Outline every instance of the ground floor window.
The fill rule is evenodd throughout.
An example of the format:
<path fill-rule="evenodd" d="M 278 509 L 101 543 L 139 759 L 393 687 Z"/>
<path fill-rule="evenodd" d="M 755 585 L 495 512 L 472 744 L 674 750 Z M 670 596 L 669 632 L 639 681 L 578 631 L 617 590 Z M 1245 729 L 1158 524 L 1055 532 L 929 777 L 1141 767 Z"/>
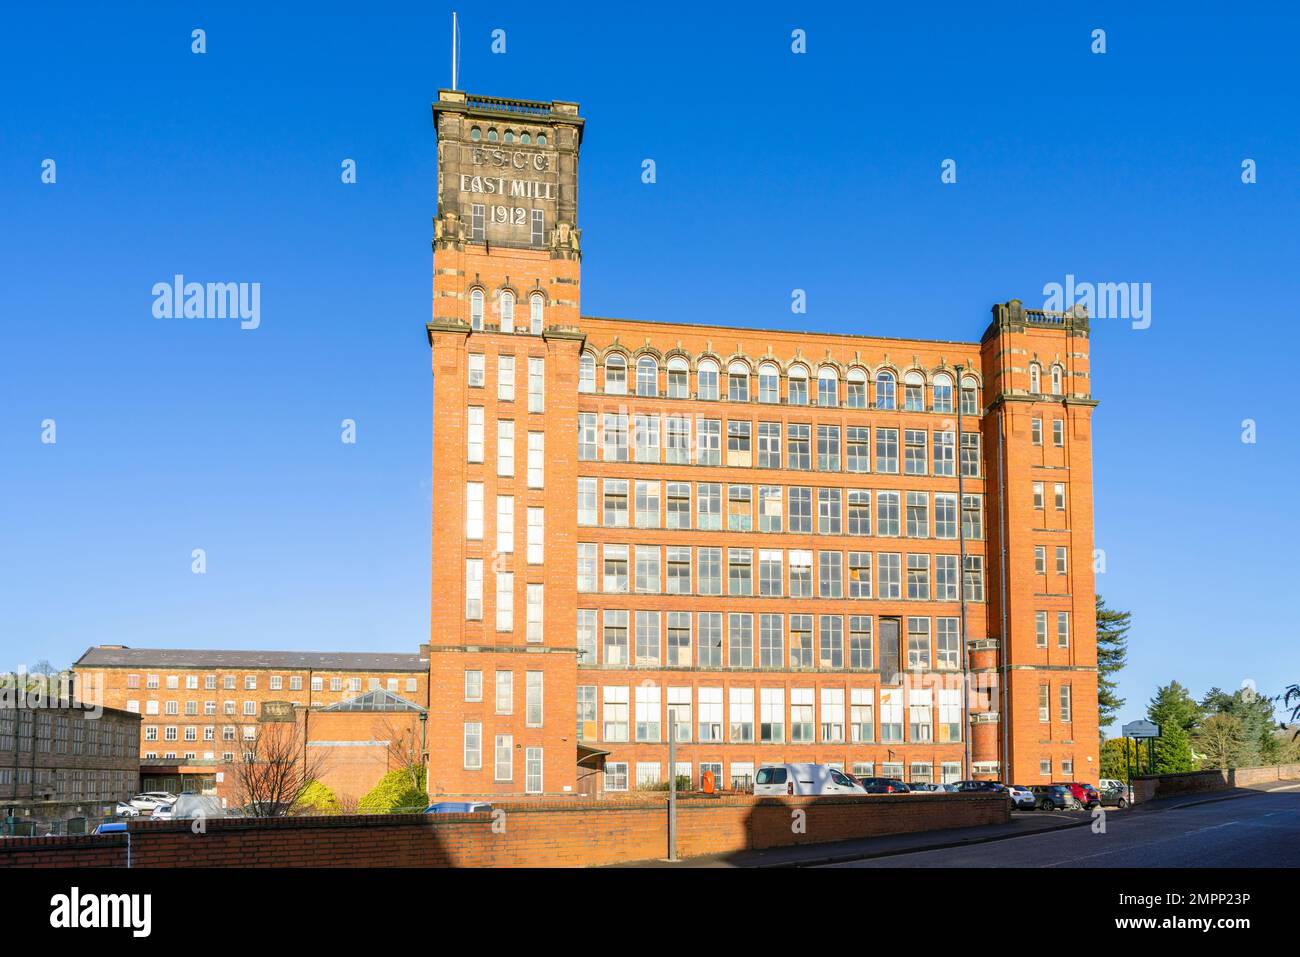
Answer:
<path fill-rule="evenodd" d="M 734 762 L 730 764 L 731 784 L 731 789 L 739 791 L 752 791 L 754 770 L 752 762 Z"/>
<path fill-rule="evenodd" d="M 880 776 L 894 779 L 901 780 L 903 776 L 903 762 L 883 762 L 881 766 Z"/>
<path fill-rule="evenodd" d="M 628 766 L 626 762 L 607 762 L 605 770 L 605 791 L 626 791 L 628 787 Z"/>
<path fill-rule="evenodd" d="M 855 777 L 862 778 L 874 776 L 874 763 L 870 762 L 854 762 L 852 766 L 852 772 Z"/>
<path fill-rule="evenodd" d="M 955 783 L 961 779 L 961 764 L 958 762 L 943 762 L 941 766 L 941 779 L 944 784 Z"/>
<path fill-rule="evenodd" d="M 641 788 L 651 788 L 657 786 L 661 779 L 661 768 L 659 762 L 638 762 L 636 766 L 636 787 Z"/>
<path fill-rule="evenodd" d="M 926 763 L 912 763 L 910 767 L 910 780 L 912 783 L 925 784 L 931 784 L 933 776 L 933 765 Z"/>
<path fill-rule="evenodd" d="M 526 776 L 525 789 L 527 793 L 541 793 L 543 789 L 543 749 L 536 747 L 531 747 L 526 749 L 525 755 L 526 759 Z"/>

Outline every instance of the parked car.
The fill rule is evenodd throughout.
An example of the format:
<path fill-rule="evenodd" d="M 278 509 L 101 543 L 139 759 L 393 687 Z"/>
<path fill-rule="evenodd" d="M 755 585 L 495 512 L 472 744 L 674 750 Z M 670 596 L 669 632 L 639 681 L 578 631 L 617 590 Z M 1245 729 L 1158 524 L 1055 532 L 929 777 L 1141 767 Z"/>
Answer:
<path fill-rule="evenodd" d="M 98 825 L 93 829 L 92 834 L 122 833 L 128 830 L 126 822 L 106 822 Z"/>
<path fill-rule="evenodd" d="M 1098 783 L 1098 791 L 1103 797 L 1103 805 L 1105 802 L 1104 794 L 1108 791 L 1117 792 L 1125 797 L 1128 804 L 1133 804 L 1133 787 L 1118 779 L 1113 779 L 1101 778 Z"/>
<path fill-rule="evenodd" d="M 940 784 L 935 786 L 935 790 L 944 793 L 958 793 L 959 789 L 957 785 L 952 783 L 947 783 L 945 784 Z"/>
<path fill-rule="evenodd" d="M 117 817 L 138 817 L 142 811 L 128 802 L 118 802 L 115 806 L 113 814 Z"/>
<path fill-rule="evenodd" d="M 174 808 L 174 804 L 169 803 L 167 804 L 161 804 L 156 806 L 151 813 L 151 819 L 156 820 L 175 820 Z"/>
<path fill-rule="evenodd" d="M 756 796 L 789 795 L 857 794 L 866 793 L 862 785 L 844 772 L 825 764 L 785 764 L 760 765 L 755 776 L 753 792 Z"/>
<path fill-rule="evenodd" d="M 1085 808 L 1091 808 L 1100 805 L 1100 797 L 1096 788 L 1091 785 L 1078 782 L 1054 782 L 1068 788 L 1081 806 Z"/>
<path fill-rule="evenodd" d="M 1005 789 L 1011 798 L 1013 809 L 1035 810 L 1037 804 L 1036 798 L 1029 788 L 1016 785 L 1006 785 Z"/>
<path fill-rule="evenodd" d="M 427 814 L 452 813 L 465 813 L 488 812 L 493 811 L 493 804 L 485 802 L 457 802 L 446 801 L 432 803 L 423 812 Z"/>
<path fill-rule="evenodd" d="M 899 779 L 878 777 L 866 777 L 858 780 L 867 794 L 909 793 L 910 787 Z"/>
<path fill-rule="evenodd" d="M 923 783 L 909 782 L 908 786 L 911 792 L 933 792 L 939 789 L 935 784 L 929 783 Z"/>
<path fill-rule="evenodd" d="M 201 817 L 209 819 L 227 817 L 226 809 L 222 805 L 220 799 L 214 796 L 204 795 L 191 792 L 182 792 L 172 805 L 172 819 L 193 819 Z"/>
<path fill-rule="evenodd" d="M 1128 807 L 1131 803 L 1131 795 L 1128 787 L 1121 782 L 1110 782 L 1113 786 L 1099 788 L 1100 803 L 1104 807 L 1116 807 L 1122 809 Z"/>
<path fill-rule="evenodd" d="M 986 791 L 999 792 L 1005 790 L 1004 786 L 1000 782 L 981 780 L 968 780 L 957 782 L 956 786 L 959 792 L 982 792 Z"/>
<path fill-rule="evenodd" d="M 169 792 L 153 791 L 138 794 L 130 799 L 128 803 L 139 810 L 146 811 L 152 811 L 160 805 L 173 803 L 177 797 Z"/>
<path fill-rule="evenodd" d="M 1069 787 L 1063 785 L 1051 784 L 1031 786 L 1030 791 L 1035 796 L 1037 810 L 1078 810 L 1081 806 Z"/>

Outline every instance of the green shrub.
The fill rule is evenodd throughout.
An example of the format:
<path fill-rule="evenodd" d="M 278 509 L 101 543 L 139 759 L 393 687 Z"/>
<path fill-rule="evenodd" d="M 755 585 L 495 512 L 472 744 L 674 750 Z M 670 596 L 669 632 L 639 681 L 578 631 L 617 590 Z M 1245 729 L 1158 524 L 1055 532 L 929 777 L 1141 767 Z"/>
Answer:
<path fill-rule="evenodd" d="M 341 814 L 341 807 L 338 799 L 334 792 L 316 779 L 307 784 L 299 796 L 298 807 L 305 811 L 321 815 Z"/>
<path fill-rule="evenodd" d="M 422 810 L 430 803 L 427 794 L 422 787 L 413 784 L 411 779 L 423 780 L 424 772 L 422 768 L 402 768 L 387 773 L 372 790 L 362 797 L 358 803 L 358 813 L 392 813 L 406 811 Z"/>

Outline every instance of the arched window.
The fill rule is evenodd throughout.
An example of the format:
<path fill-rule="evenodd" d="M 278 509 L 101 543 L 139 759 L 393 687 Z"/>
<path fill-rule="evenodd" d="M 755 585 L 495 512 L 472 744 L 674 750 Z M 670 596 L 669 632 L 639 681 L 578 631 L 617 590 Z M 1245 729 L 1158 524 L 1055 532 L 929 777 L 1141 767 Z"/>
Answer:
<path fill-rule="evenodd" d="M 484 305 L 484 295 L 482 289 L 475 289 L 471 291 L 470 302 L 470 322 L 472 330 L 481 331 L 483 327 Z"/>
<path fill-rule="evenodd" d="M 779 402 L 779 369 L 774 363 L 764 363 L 759 367 L 758 374 L 759 391 L 758 396 L 759 402 L 764 403 L 774 404 Z"/>
<path fill-rule="evenodd" d="M 1029 365 L 1029 393 L 1038 394 L 1041 392 L 1041 368 L 1038 363 L 1034 362 Z"/>
<path fill-rule="evenodd" d="M 656 361 L 651 356 L 643 356 L 637 361 L 636 370 L 636 396 L 656 397 L 658 393 L 658 367 Z"/>
<path fill-rule="evenodd" d="M 921 373 L 913 370 L 906 373 L 904 377 L 904 411 L 924 411 L 925 407 L 924 400 L 924 378 Z"/>
<path fill-rule="evenodd" d="M 885 410 L 894 410 L 896 405 L 896 380 L 894 374 L 888 371 L 883 371 L 877 375 L 875 391 L 875 408 Z"/>
<path fill-rule="evenodd" d="M 849 369 L 846 382 L 846 404 L 852 408 L 865 408 L 867 404 L 867 379 L 866 372 L 860 368 Z"/>
<path fill-rule="evenodd" d="M 937 413 L 950 413 L 954 411 L 953 404 L 953 380 L 947 373 L 940 373 L 933 379 L 933 411 Z"/>
<path fill-rule="evenodd" d="M 470 133 L 470 137 L 472 141 L 479 141 L 481 138 L 481 131 L 479 127 L 472 127 Z"/>
<path fill-rule="evenodd" d="M 697 375 L 698 379 L 697 398 L 707 400 L 717 400 L 719 393 L 719 367 L 713 359 L 705 359 L 699 363 Z"/>
<path fill-rule="evenodd" d="M 522 132 L 520 136 L 520 140 L 522 144 L 531 144 L 531 135 L 527 132 Z"/>
<path fill-rule="evenodd" d="M 817 405 L 827 407 L 838 407 L 838 376 L 835 370 L 829 367 L 822 367 L 818 374 L 818 394 Z"/>
<path fill-rule="evenodd" d="M 500 331 L 504 333 L 512 333 L 514 329 L 514 309 L 515 301 L 514 294 L 508 290 L 503 290 L 499 298 L 500 320 Z"/>
<path fill-rule="evenodd" d="M 595 356 L 589 352 L 583 352 L 580 357 L 578 392 L 583 393 L 594 393 L 596 389 L 596 363 Z"/>
<path fill-rule="evenodd" d="M 494 128 L 490 128 L 488 131 L 488 142 L 498 142 L 498 131 Z"/>
<path fill-rule="evenodd" d="M 797 364 L 790 367 L 787 374 L 787 400 L 789 405 L 808 405 L 808 371 L 806 367 Z"/>
<path fill-rule="evenodd" d="M 537 145 L 541 145 L 542 146 L 547 145 L 548 140 L 546 134 L 540 132 L 537 136 L 536 141 Z"/>
<path fill-rule="evenodd" d="M 621 355 L 614 353 L 605 358 L 605 377 L 604 390 L 606 394 L 626 395 L 627 391 L 627 370 L 626 361 Z"/>
<path fill-rule="evenodd" d="M 748 365 L 738 360 L 730 364 L 728 370 L 728 397 L 731 402 L 749 402 L 749 379 L 750 371 Z"/>
<path fill-rule="evenodd" d="M 514 133 L 510 130 L 506 130 L 504 134 L 504 142 L 508 144 L 514 142 Z"/>
<path fill-rule="evenodd" d="M 540 335 L 543 329 L 544 303 L 544 297 L 539 293 L 533 293 L 530 297 L 530 332 L 535 335 Z"/>
<path fill-rule="evenodd" d="M 1063 379 L 1061 366 L 1054 364 L 1051 369 L 1051 393 L 1054 395 L 1061 395 L 1063 391 L 1062 384 Z"/>
<path fill-rule="evenodd" d="M 976 379 L 971 376 L 962 376 L 960 401 L 961 405 L 961 415 L 979 415 L 978 386 Z"/>
<path fill-rule="evenodd" d="M 689 368 L 686 359 L 680 356 L 670 358 L 667 365 L 668 389 L 668 398 L 684 399 L 689 397 Z"/>

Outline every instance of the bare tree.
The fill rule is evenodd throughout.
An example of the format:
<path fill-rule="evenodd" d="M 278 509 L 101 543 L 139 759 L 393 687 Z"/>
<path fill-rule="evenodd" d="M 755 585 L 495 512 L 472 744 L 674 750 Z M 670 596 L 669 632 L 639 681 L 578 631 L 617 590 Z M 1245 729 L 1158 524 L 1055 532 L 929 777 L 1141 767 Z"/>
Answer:
<path fill-rule="evenodd" d="M 303 725 L 298 720 L 258 722 L 254 737 L 240 742 L 241 749 L 225 770 L 233 801 L 251 817 L 278 817 L 292 814 L 303 791 L 310 782 L 319 778 L 325 767 L 323 755 L 318 751 L 314 756 L 307 747 Z"/>

